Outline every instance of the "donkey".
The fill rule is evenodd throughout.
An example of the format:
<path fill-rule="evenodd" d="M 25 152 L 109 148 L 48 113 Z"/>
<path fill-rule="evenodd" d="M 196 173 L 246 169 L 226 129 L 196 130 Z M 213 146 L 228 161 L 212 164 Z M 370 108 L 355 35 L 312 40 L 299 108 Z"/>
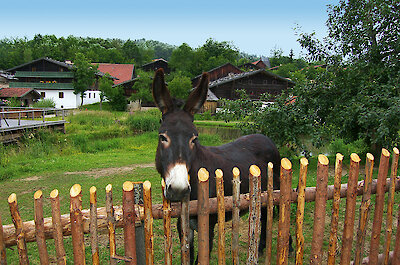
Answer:
<path fill-rule="evenodd" d="M 164 71 L 160 69 L 155 72 L 152 90 L 155 103 L 162 113 L 161 125 L 159 129 L 159 138 L 155 161 L 157 170 L 164 179 L 166 186 L 164 193 L 165 197 L 171 201 L 180 201 L 190 194 L 190 200 L 196 200 L 198 183 L 197 174 L 198 170 L 203 167 L 210 172 L 209 185 L 209 197 L 216 197 L 215 169 L 221 169 L 224 173 L 224 192 L 226 196 L 232 196 L 232 168 L 239 167 L 241 174 L 241 180 L 240 193 L 249 193 L 249 169 L 252 164 L 256 164 L 261 170 L 261 181 L 262 191 L 267 189 L 267 162 L 272 162 L 274 166 L 274 173 L 273 177 L 274 189 L 280 189 L 280 154 L 274 143 L 266 136 L 259 134 L 255 134 L 241 137 L 233 142 L 216 147 L 201 145 L 198 139 L 198 132 L 193 123 L 193 116 L 202 106 L 206 99 L 208 88 L 209 78 L 208 73 L 203 73 L 198 86 L 190 94 L 183 108 L 179 107 L 171 97 L 164 80 Z M 197 230 L 197 217 L 190 217 L 190 253 L 191 265 L 194 261 L 193 230 Z M 261 218 L 262 227 L 259 248 L 259 252 L 262 253 L 266 243 L 266 211 L 262 211 Z M 217 214 L 210 214 L 209 225 L 210 253 L 213 245 L 214 229 L 217 220 Z M 226 221 L 231 219 L 231 213 L 226 213 Z M 178 219 L 179 236 L 181 223 Z"/>

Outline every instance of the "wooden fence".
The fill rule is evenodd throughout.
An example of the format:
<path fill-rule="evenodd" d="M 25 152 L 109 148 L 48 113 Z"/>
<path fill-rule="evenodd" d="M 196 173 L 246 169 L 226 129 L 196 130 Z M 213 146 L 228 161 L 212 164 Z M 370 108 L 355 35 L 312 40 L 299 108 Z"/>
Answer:
<path fill-rule="evenodd" d="M 377 179 L 372 179 L 375 158 L 369 153 L 366 158 L 364 180 L 358 182 L 360 159 L 356 153 L 351 155 L 347 184 L 341 184 L 343 156 L 337 153 L 335 164 L 334 185 L 328 185 L 328 175 L 329 161 L 325 155 L 319 155 L 318 159 L 316 187 L 306 187 L 308 160 L 303 157 L 300 161 L 299 183 L 296 190 L 292 190 L 292 163 L 284 157 L 281 162 L 281 191 L 273 191 L 272 164 L 268 165 L 268 188 L 266 192 L 261 192 L 260 169 L 256 166 L 250 166 L 250 186 L 249 193 L 240 195 L 240 173 L 237 168 L 233 168 L 233 196 L 224 198 L 223 173 L 220 169 L 216 173 L 218 198 L 208 198 L 209 174 L 205 168 L 198 171 L 199 185 L 198 201 L 185 200 L 180 203 L 171 203 L 164 198 L 163 204 L 153 205 L 151 199 L 151 183 L 147 181 L 143 183 L 143 204 L 134 204 L 135 189 L 133 183 L 128 181 L 123 184 L 123 206 L 113 206 L 112 185 L 106 186 L 106 205 L 103 209 L 97 207 L 96 187 L 90 188 L 90 210 L 82 210 L 82 191 L 79 184 L 75 184 L 70 191 L 70 215 L 61 215 L 58 190 L 53 190 L 50 195 L 52 218 L 43 218 L 43 194 L 38 190 L 34 195 L 35 221 L 23 222 L 19 213 L 16 194 L 11 194 L 8 199 L 13 225 L 0 226 L 0 264 L 7 264 L 5 248 L 16 245 L 18 250 L 20 264 L 29 264 L 26 242 L 36 241 L 40 258 L 41 264 L 50 264 L 45 239 L 54 238 L 57 258 L 57 264 L 65 264 L 67 259 L 63 241 L 64 236 L 72 235 L 73 255 L 74 264 L 85 264 L 84 234 L 90 234 L 92 264 L 99 264 L 99 252 L 97 234 L 99 230 L 108 230 L 109 244 L 110 264 L 115 264 L 119 261 L 124 261 L 128 264 L 137 264 L 137 257 L 135 241 L 135 225 L 143 223 L 145 232 L 145 264 L 154 264 L 153 219 L 164 219 L 164 264 L 172 264 L 172 251 L 171 218 L 182 217 L 181 264 L 189 264 L 188 232 L 190 215 L 198 215 L 199 264 L 209 264 L 208 240 L 209 236 L 209 214 L 218 213 L 218 264 L 225 264 L 225 212 L 232 211 L 232 264 L 239 264 L 239 255 L 247 255 L 247 264 L 258 264 L 258 244 L 259 243 L 261 206 L 268 214 L 266 237 L 267 241 L 265 264 L 271 264 L 273 259 L 278 264 L 288 264 L 290 216 L 290 204 L 297 204 L 297 210 L 295 224 L 296 264 L 322 264 L 326 209 L 327 200 L 333 200 L 332 207 L 327 264 L 334 264 L 338 248 L 340 248 L 340 264 L 400 264 L 400 204 L 399 208 L 396 237 L 392 235 L 395 192 L 400 190 L 400 179 L 397 175 L 399 149 L 393 148 L 391 171 L 388 179 L 390 154 L 386 149 L 382 150 Z M 310 259 L 304 262 L 304 248 L 303 223 L 305 202 L 315 201 L 313 232 Z M 240 253 L 239 244 L 239 210 L 249 209 L 248 228 L 248 253 Z M 272 214 L 274 205 L 279 205 L 279 214 L 276 258 L 272 256 Z M 376 194 L 375 204 L 370 243 L 365 251 L 366 232 L 371 208 L 371 194 Z M 115 231 L 116 227 L 123 227 L 125 256 L 116 255 L 116 246 Z M 346 197 L 346 210 L 342 235 L 338 235 L 339 213 L 339 204 L 342 197 Z M 384 252 L 379 254 L 380 238 L 384 214 L 385 193 L 388 192 L 384 244 Z M 353 236 L 355 232 L 356 196 L 362 196 L 357 229 L 355 239 Z M 391 242 L 395 242 L 393 250 L 390 251 Z M 355 252 L 352 257 L 352 247 L 355 243 Z M 364 259 L 364 252 L 368 255 Z M 338 237 L 341 243 L 339 247 Z"/>

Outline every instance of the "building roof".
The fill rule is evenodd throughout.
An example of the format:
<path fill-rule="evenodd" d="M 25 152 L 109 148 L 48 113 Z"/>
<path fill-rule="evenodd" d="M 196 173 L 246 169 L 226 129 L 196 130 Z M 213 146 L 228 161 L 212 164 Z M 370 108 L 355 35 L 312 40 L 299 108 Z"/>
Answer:
<path fill-rule="evenodd" d="M 114 81 L 114 85 L 116 85 L 127 81 L 133 79 L 134 75 L 134 64 L 118 64 L 102 63 L 98 63 L 98 70 L 103 73 L 109 73 L 111 76 L 116 78 Z"/>
<path fill-rule="evenodd" d="M 23 97 L 33 91 L 40 97 L 40 95 L 37 91 L 32 88 L 4 88 L 0 90 L 0 98 L 12 98 L 14 97 L 19 98 Z"/>
<path fill-rule="evenodd" d="M 69 64 L 62 62 L 46 57 L 43 57 L 38 59 L 19 65 L 14 67 L 7 70 L 6 71 L 8 72 L 17 70 L 17 69 L 30 64 L 43 60 L 50 62 L 54 64 L 56 64 L 60 66 L 71 70 L 73 66 L 71 65 L 73 64 Z"/>
<path fill-rule="evenodd" d="M 254 75 L 260 73 L 271 76 L 275 78 L 280 80 L 285 81 L 294 85 L 294 82 L 289 79 L 282 77 L 273 73 L 269 72 L 264 69 L 261 69 L 257 70 L 248 72 L 244 72 L 239 74 L 234 74 L 232 73 L 227 76 L 216 80 L 209 83 L 209 88 L 233 81 L 236 80 L 246 77 Z"/>
<path fill-rule="evenodd" d="M 13 77 L 15 76 L 2 70 L 0 70 L 0 76 L 8 80 L 14 80 L 17 78 Z"/>
<path fill-rule="evenodd" d="M 168 64 L 168 61 L 162 58 L 158 58 L 160 59 L 155 59 L 148 63 L 142 65 L 142 67 L 147 67 L 145 66 L 151 65 L 159 61 L 161 61 Z"/>

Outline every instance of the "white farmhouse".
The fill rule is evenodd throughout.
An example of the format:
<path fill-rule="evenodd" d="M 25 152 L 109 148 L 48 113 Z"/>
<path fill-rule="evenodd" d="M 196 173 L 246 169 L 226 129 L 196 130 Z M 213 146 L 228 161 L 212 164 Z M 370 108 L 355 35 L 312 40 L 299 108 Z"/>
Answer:
<path fill-rule="evenodd" d="M 49 99 L 53 99 L 56 105 L 55 108 L 76 108 L 80 106 L 81 101 L 80 94 L 74 94 L 73 80 L 74 74 L 72 71 L 72 64 L 58 61 L 45 57 L 8 69 L 7 72 L 12 73 L 17 80 L 13 80 L 9 83 L 9 87 L 18 88 L 33 88 L 40 94 L 42 98 Z M 95 103 L 100 101 L 100 92 L 97 87 L 97 81 L 87 92 L 86 90 L 83 105 Z M 96 75 L 101 76 L 104 74 L 100 72 Z"/>

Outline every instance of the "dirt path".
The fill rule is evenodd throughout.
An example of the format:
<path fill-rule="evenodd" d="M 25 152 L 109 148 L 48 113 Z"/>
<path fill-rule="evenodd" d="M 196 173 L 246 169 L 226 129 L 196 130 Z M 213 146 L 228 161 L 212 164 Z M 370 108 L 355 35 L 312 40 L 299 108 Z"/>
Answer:
<path fill-rule="evenodd" d="M 146 164 L 137 164 L 130 166 L 119 167 L 105 168 L 91 169 L 93 170 L 84 171 L 66 172 L 63 174 L 68 175 L 85 175 L 90 176 L 96 178 L 102 177 L 119 174 L 123 174 L 131 171 L 136 168 L 148 168 L 155 167 L 155 163 L 150 163 Z"/>

